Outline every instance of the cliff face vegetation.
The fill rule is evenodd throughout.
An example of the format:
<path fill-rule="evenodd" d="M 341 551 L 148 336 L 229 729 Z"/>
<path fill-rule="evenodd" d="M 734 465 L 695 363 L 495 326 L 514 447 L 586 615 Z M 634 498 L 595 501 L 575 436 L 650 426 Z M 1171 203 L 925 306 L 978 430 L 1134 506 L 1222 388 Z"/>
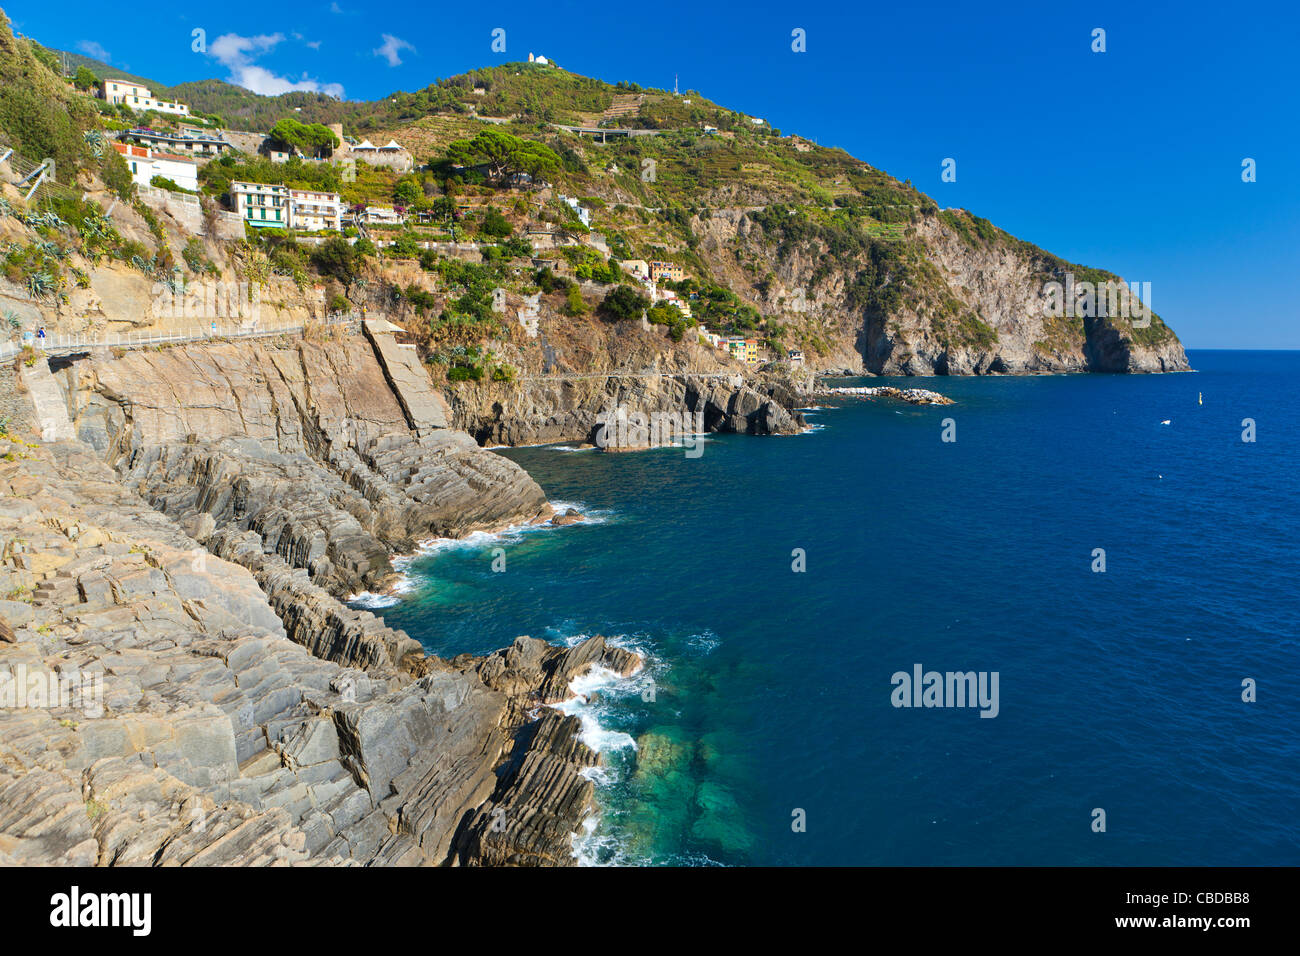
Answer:
<path fill-rule="evenodd" d="M 698 253 L 739 286 L 746 274 L 765 269 L 766 279 L 753 290 L 760 310 L 786 314 L 785 334 L 826 366 L 873 374 L 908 375 L 1062 372 L 1156 372 L 1186 370 L 1188 361 L 1176 336 L 1158 315 L 1053 317 L 1044 289 L 1048 283 L 1065 283 L 1068 275 L 1079 281 L 1121 285 L 1120 276 L 1069 264 L 962 211 L 939 211 L 927 206 L 901 230 L 903 240 L 880 240 L 846 228 L 818 226 L 798 209 L 776 207 L 756 210 L 724 209 L 692 222 L 701 239 Z"/>

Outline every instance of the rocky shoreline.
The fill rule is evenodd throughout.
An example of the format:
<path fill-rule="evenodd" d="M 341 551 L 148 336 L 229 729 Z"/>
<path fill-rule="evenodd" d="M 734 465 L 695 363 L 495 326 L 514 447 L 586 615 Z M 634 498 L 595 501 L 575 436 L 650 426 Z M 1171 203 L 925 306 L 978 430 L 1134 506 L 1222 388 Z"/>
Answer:
<path fill-rule="evenodd" d="M 559 527 L 584 520 L 573 508 L 557 514 L 528 473 L 467 435 L 413 351 L 368 327 L 363 335 L 250 344 L 211 343 L 118 354 L 85 354 L 14 370 L 22 422 L 47 441 L 0 440 L 0 696 L 0 766 L 0 864 L 268 864 L 573 865 L 573 838 L 595 807 L 587 770 L 600 759 L 580 738 L 581 721 L 552 708 L 570 696 L 569 684 L 598 666 L 627 677 L 643 662 L 596 635 L 569 649 L 524 637 L 492 655 L 441 660 L 372 613 L 346 603 L 357 591 L 384 592 L 400 580 L 393 558 L 414 552 L 422 541 L 547 522 Z M 645 410 L 687 409 L 710 431 L 797 433 L 803 426 L 794 391 L 778 382 L 741 383 L 684 375 L 602 381 L 549 426 L 522 427 L 552 395 L 543 388 L 499 416 L 498 437 L 594 437 L 596 415 L 613 401 Z M 22 699 L 30 674 L 57 689 L 76 675 L 93 693 L 37 702 Z"/>
<path fill-rule="evenodd" d="M 819 389 L 815 394 L 822 396 L 847 396 L 884 397 L 915 405 L 954 405 L 955 401 L 939 393 L 924 388 L 906 388 L 902 389 L 892 386 L 867 386 L 865 387 L 832 387 Z"/>
<path fill-rule="evenodd" d="M 582 772 L 599 759 L 580 739 L 581 723 L 548 707 L 567 699 L 569 682 L 598 666 L 627 676 L 641 660 L 595 636 L 568 650 L 525 637 L 493 656 L 444 660 L 425 654 L 416 640 L 342 599 L 358 588 L 382 589 L 397 578 L 391 559 L 425 540 L 548 520 L 561 525 L 582 519 L 571 510 L 558 516 L 524 470 L 448 426 L 445 403 L 425 375 L 399 375 L 389 366 L 408 357 L 356 336 L 321 344 L 192 347 L 79 359 L 56 369 L 74 439 L 42 443 L 0 439 L 0 691 L 16 701 L 0 710 L 0 863 L 570 865 L 573 837 L 593 808 L 593 787 Z M 80 696 L 34 703 L 25 698 L 28 674 L 79 677 L 95 689 L 93 714 Z"/>
<path fill-rule="evenodd" d="M 78 704 L 0 708 L 0 862 L 32 864 L 243 864 L 273 863 L 566 864 L 572 862 L 570 837 L 593 807 L 591 784 L 580 772 L 598 759 L 578 738 L 580 722 L 550 710 L 530 721 L 528 711 L 567 698 L 569 681 L 597 665 L 628 675 L 640 666 L 639 659 L 594 637 L 567 651 L 526 637 L 494 656 L 444 661 L 424 654 L 417 643 L 368 612 L 350 608 L 243 534 L 231 533 L 210 552 L 117 481 L 113 472 L 79 442 L 29 448 L 0 441 L 0 520 L 5 536 L 0 586 L 10 598 L 0 604 L 0 674 L 90 674 L 102 689 L 98 714 Z"/>

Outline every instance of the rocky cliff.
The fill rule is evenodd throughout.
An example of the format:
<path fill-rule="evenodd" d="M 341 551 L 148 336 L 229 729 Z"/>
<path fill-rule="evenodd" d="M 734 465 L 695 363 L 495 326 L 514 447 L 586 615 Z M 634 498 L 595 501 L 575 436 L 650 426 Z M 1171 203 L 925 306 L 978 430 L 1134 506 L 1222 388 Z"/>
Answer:
<path fill-rule="evenodd" d="M 516 381 L 461 383 L 445 388 L 453 423 L 488 445 L 528 445 L 563 441 L 596 442 L 602 418 L 622 407 L 631 413 L 687 416 L 706 431 L 761 435 L 794 435 L 807 426 L 798 410 L 799 396 L 789 374 L 757 375 L 686 335 L 681 342 L 670 341 L 664 328 L 637 322 L 608 323 L 575 320 L 543 307 L 544 332 L 535 340 L 516 341 L 501 352 L 518 370 Z"/>
<path fill-rule="evenodd" d="M 723 207 L 692 221 L 701 257 L 734 288 L 745 291 L 764 313 L 782 313 L 820 369 L 884 375 L 1023 374 L 1057 372 L 1165 372 L 1189 369 L 1183 346 L 1159 316 L 1108 314 L 1105 301 L 1071 315 L 1053 316 L 1047 284 L 1065 283 L 1067 274 L 1082 282 L 1123 284 L 1120 276 L 1068 263 L 965 212 L 924 207 L 890 239 L 874 239 L 814 224 L 792 208 Z M 756 287 L 753 277 L 761 272 L 769 278 Z"/>
<path fill-rule="evenodd" d="M 563 865 L 572 862 L 570 838 L 591 809 L 592 785 L 581 772 L 598 758 L 579 738 L 579 721 L 539 707 L 565 699 L 569 681 L 595 665 L 630 674 L 640 661 L 596 637 L 568 651 L 523 637 L 499 656 L 445 661 L 427 655 L 406 634 L 338 600 L 351 588 L 381 585 L 391 573 L 391 555 L 420 538 L 543 518 L 551 512 L 539 487 L 521 470 L 448 426 L 439 398 L 391 343 L 352 335 L 333 342 L 194 347 L 73 360 L 59 370 L 79 440 L 44 444 L 0 439 L 0 787 L 0 861 L 25 863 L 138 864 L 410 863 Z"/>

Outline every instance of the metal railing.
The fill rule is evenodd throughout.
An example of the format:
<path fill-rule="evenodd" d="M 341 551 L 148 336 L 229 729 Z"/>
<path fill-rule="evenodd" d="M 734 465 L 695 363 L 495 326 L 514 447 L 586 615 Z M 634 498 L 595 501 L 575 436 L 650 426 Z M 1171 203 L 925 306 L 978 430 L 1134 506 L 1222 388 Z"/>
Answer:
<path fill-rule="evenodd" d="M 586 380 L 659 378 L 664 379 L 692 378 L 707 379 L 738 379 L 743 380 L 744 376 L 737 372 L 712 370 L 706 371 L 688 371 L 603 372 L 583 373 L 554 373 L 531 376 L 521 376 L 515 381 L 526 382 L 556 382 Z"/>
<path fill-rule="evenodd" d="M 0 343 L 0 362 L 22 353 L 28 347 L 47 355 L 65 355 L 98 350 L 120 349 L 127 350 L 218 340 L 234 340 L 267 338 L 285 335 L 299 335 L 311 327 L 356 327 L 349 330 L 358 332 L 363 316 L 359 313 L 337 313 L 320 320 L 268 326 L 253 322 L 232 326 L 207 325 L 179 329 L 134 331 L 120 334 L 51 334 L 41 337 L 26 332 L 22 341 Z"/>

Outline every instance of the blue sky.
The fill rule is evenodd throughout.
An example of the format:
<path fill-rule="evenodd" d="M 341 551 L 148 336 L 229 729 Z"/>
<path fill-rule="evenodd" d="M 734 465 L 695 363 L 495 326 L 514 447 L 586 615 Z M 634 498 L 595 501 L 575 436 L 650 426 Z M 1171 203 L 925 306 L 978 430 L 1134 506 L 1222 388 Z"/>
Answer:
<path fill-rule="evenodd" d="M 840 147 L 901 179 L 909 179 L 944 206 L 964 207 L 1069 260 L 1113 270 L 1131 281 L 1152 282 L 1152 305 L 1192 348 L 1300 348 L 1300 317 L 1290 280 L 1300 262 L 1300 186 L 1297 181 L 1300 15 L 1284 4 L 1243 4 L 1009 3 L 997 7 L 941 2 L 872 9 L 862 4 L 744 3 L 569 4 L 504 3 L 436 7 L 421 3 L 301 2 L 289 8 L 234 0 L 214 7 L 136 0 L 130 18 L 111 14 L 100 4 L 21 1 L 4 6 L 16 28 L 47 45 L 96 53 L 124 69 L 168 83 L 212 77 L 236 79 L 260 91 L 279 91 L 293 84 L 367 100 L 485 65 L 543 53 L 574 72 L 671 89 L 673 77 L 724 105 L 763 117 L 776 127 Z M 941 163 L 949 156 L 957 161 L 957 182 L 941 182 Z M 506 29 L 506 54 L 491 52 L 491 30 Z M 191 51 L 193 28 L 206 30 L 207 54 Z M 1106 30 L 1106 53 L 1091 52 L 1093 29 Z M 1257 161 L 1257 182 L 1242 182 L 1244 158 Z M 806 30 L 807 51 L 792 52 L 791 31 Z"/>

